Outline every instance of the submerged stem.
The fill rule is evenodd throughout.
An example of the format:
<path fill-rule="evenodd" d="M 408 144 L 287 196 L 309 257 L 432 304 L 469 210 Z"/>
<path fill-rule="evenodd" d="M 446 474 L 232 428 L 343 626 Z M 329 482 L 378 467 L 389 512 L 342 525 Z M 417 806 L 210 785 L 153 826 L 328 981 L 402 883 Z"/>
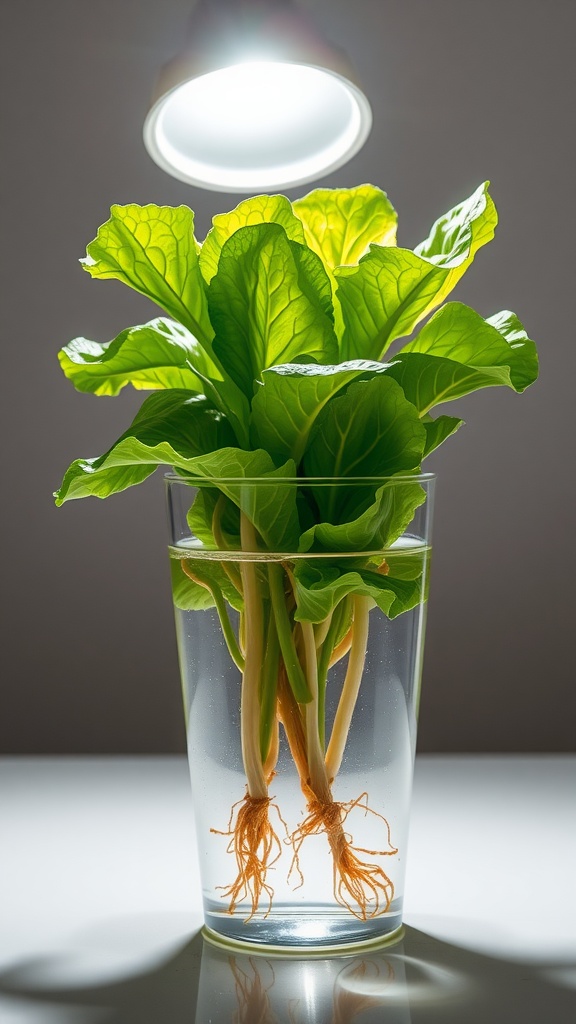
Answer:
<path fill-rule="evenodd" d="M 367 793 L 354 800 L 346 802 L 334 801 L 331 790 L 331 781 L 324 760 L 318 725 L 318 669 L 313 624 L 302 622 L 299 626 L 303 649 L 303 657 L 312 700 L 303 706 L 297 704 L 287 682 L 280 677 L 278 689 L 279 711 L 307 801 L 308 815 L 291 836 L 294 853 L 290 875 L 295 871 L 303 882 L 300 864 L 300 851 L 307 836 L 325 834 L 332 852 L 334 896 L 339 903 L 359 919 L 366 920 L 386 913 L 390 906 L 394 892 L 393 883 L 378 863 L 363 860 L 358 854 L 374 856 L 394 855 L 397 851 L 390 842 L 390 830 L 386 819 L 369 808 Z M 351 835 L 343 828 L 348 816 L 356 807 L 376 816 L 386 825 L 388 849 L 380 850 L 355 847 Z M 357 612 L 357 620 L 360 624 L 365 611 L 367 630 L 368 604 L 365 610 L 361 605 Z M 360 643 L 362 629 L 359 625 L 357 643 Z"/>
<path fill-rule="evenodd" d="M 270 742 L 267 756 L 263 767 L 266 780 L 270 784 L 278 760 L 280 743 L 279 728 L 279 721 L 276 715 L 271 730 Z"/>
<path fill-rule="evenodd" d="M 329 627 L 326 633 L 319 652 L 318 665 L 318 726 L 321 745 L 324 750 L 325 744 L 325 702 L 328 671 L 331 664 L 331 659 L 335 646 L 335 642 L 342 625 L 343 612 L 346 608 L 347 600 L 345 597 L 333 610 L 330 617 Z"/>
<path fill-rule="evenodd" d="M 282 567 L 276 563 L 268 563 L 268 572 L 270 595 L 282 655 L 288 679 L 294 693 L 295 699 L 301 703 L 309 701 L 311 696 L 309 687 L 295 648 L 290 620 L 286 603 L 286 597 L 284 589 L 284 575 Z"/>
<path fill-rule="evenodd" d="M 325 759 L 329 779 L 334 779 L 340 767 L 365 664 L 369 623 L 370 598 L 355 596 L 353 600 L 353 616 L 352 636 L 348 666 Z"/>
<path fill-rule="evenodd" d="M 316 648 L 319 649 L 323 644 L 327 637 L 332 622 L 334 609 L 333 609 L 326 618 L 315 626 L 314 631 Z"/>
<path fill-rule="evenodd" d="M 219 617 L 224 638 L 226 642 L 231 658 L 241 672 L 244 670 L 245 663 L 244 658 L 241 652 L 232 626 L 229 618 L 225 601 L 221 591 L 215 584 L 209 584 L 204 581 L 187 566 L 185 559 L 181 559 L 181 564 L 183 572 L 195 583 L 203 587 L 210 593 L 214 601 Z"/>
<path fill-rule="evenodd" d="M 351 626 L 350 628 L 342 639 L 333 650 L 329 660 L 329 668 L 333 667 L 335 664 L 348 654 L 352 642 L 353 630 Z"/>
<path fill-rule="evenodd" d="M 331 796 L 324 761 L 324 753 L 320 741 L 318 725 L 318 677 L 314 631 L 311 623 L 301 622 L 301 626 L 305 655 L 306 670 L 308 679 L 308 683 L 312 696 L 312 700 L 304 706 L 304 720 L 306 736 L 306 748 L 310 785 L 319 800 L 325 801 L 331 800 Z"/>
<path fill-rule="evenodd" d="M 287 679 L 284 665 L 281 663 L 278 680 L 278 714 L 283 726 L 290 749 L 291 754 L 301 780 L 303 789 L 308 777 L 308 767 L 306 749 L 306 741 L 301 710 L 295 699 Z"/>
<path fill-rule="evenodd" d="M 246 655 L 242 681 L 240 710 L 242 755 L 247 784 L 245 797 L 233 806 L 227 831 L 210 830 L 229 837 L 228 852 L 235 855 L 237 870 L 236 879 L 222 891 L 229 900 L 228 913 L 234 914 L 239 903 L 250 900 L 249 920 L 257 911 L 264 896 L 268 899 L 268 914 L 272 906 L 273 890 L 266 880 L 268 869 L 281 856 L 283 846 L 270 820 L 270 808 L 275 807 L 281 824 L 287 829 L 279 810 L 268 795 L 268 781 L 277 759 L 277 748 L 274 738 L 274 708 L 266 710 L 264 718 L 265 735 L 263 743 L 261 711 L 270 700 L 274 680 L 273 649 L 266 650 L 268 663 L 264 673 L 264 605 L 256 565 L 248 559 L 242 561 L 240 567 L 244 597 L 244 612 L 243 627 Z M 241 541 L 243 550 L 249 553 L 257 551 L 257 535 L 254 527 L 245 514 L 241 512 Z"/>
<path fill-rule="evenodd" d="M 264 764 L 268 757 L 276 718 L 277 686 L 280 649 L 274 616 L 270 611 L 266 636 L 266 644 L 262 669 L 260 691 L 260 753 Z M 265 766 L 264 770 L 265 776 L 269 774 Z"/>
<path fill-rule="evenodd" d="M 263 658 L 263 614 L 262 597 L 254 563 L 243 559 L 241 567 L 245 607 L 245 648 L 246 652 L 241 694 L 241 730 L 242 754 L 248 787 L 248 793 L 251 798 L 264 800 L 268 798 L 267 786 L 260 751 L 260 726 L 259 681 Z M 257 551 L 257 544 L 255 528 L 245 514 L 241 511 L 241 536 L 242 548 L 247 551 Z"/>

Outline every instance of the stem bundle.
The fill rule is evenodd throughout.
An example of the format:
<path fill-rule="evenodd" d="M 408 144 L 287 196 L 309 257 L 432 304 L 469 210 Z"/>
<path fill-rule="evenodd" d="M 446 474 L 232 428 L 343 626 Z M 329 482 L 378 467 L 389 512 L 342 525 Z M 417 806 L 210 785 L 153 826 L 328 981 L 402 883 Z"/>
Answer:
<path fill-rule="evenodd" d="M 265 916 L 272 908 L 273 890 L 267 879 L 268 869 L 279 859 L 283 846 L 269 816 L 274 807 L 293 852 L 289 877 L 296 873 L 303 882 L 299 856 L 306 837 L 325 833 L 333 859 L 333 888 L 336 901 L 363 921 L 387 912 L 394 894 L 394 884 L 378 863 L 361 858 L 360 853 L 372 858 L 395 854 L 387 821 L 369 807 L 367 793 L 347 802 L 335 800 L 331 791 L 342 761 L 364 669 L 369 625 L 370 598 L 344 598 L 319 625 L 295 621 L 296 598 L 290 569 L 278 562 L 240 561 L 240 573 L 244 602 L 242 646 L 244 650 L 241 693 L 241 727 L 242 755 L 247 784 L 245 797 L 233 806 L 227 831 L 211 830 L 230 839 L 228 850 L 236 858 L 237 877 L 224 891 L 232 915 L 239 904 L 248 901 L 252 918 L 266 898 Z M 307 803 L 307 815 L 291 835 L 268 790 L 278 759 L 280 722 L 285 734 Z M 379 818 L 386 826 L 388 847 L 383 850 L 357 848 L 343 826 L 355 808 Z M 329 742 L 325 750 L 325 692 L 329 667 L 349 652 L 349 660 Z M 241 539 L 244 552 L 258 551 L 258 538 L 252 522 L 241 514 Z"/>

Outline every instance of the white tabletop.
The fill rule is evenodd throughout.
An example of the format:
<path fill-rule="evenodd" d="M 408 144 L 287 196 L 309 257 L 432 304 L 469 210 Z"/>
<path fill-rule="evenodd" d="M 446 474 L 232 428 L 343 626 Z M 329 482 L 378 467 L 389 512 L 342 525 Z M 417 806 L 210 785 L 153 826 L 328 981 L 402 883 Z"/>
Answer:
<path fill-rule="evenodd" d="M 202 922 L 187 767 L 184 758 L 12 758 L 0 762 L 0 1024 L 217 1024 L 221 1022 L 313 1024 L 344 1022 L 403 1024 L 435 1022 L 466 1024 L 572 1024 L 576 1018 L 576 757 L 519 757 L 423 756 L 417 760 L 405 907 L 406 934 L 402 943 L 379 958 L 299 962 L 230 958 L 204 944 L 198 932 Z"/>

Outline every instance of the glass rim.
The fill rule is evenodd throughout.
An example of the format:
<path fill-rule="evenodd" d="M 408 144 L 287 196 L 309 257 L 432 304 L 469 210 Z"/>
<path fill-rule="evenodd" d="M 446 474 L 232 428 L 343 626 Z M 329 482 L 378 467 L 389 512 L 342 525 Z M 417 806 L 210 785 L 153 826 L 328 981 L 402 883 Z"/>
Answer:
<path fill-rule="evenodd" d="M 221 484 L 277 486 L 283 484 L 306 486 L 363 485 L 393 483 L 413 483 L 432 482 L 436 480 L 437 474 L 433 472 L 428 472 L 417 474 L 401 474 L 385 476 L 337 477 L 282 477 L 278 476 L 260 477 L 185 477 L 173 471 L 164 474 L 164 479 L 167 484 L 178 483 L 194 487 L 217 487 Z"/>
<path fill-rule="evenodd" d="M 387 556 L 407 554 L 415 551 L 426 554 L 431 552 L 432 544 L 428 539 L 417 534 L 404 534 L 407 540 L 415 542 L 409 545 L 395 547 L 391 545 L 363 550 L 343 551 L 335 549 L 328 551 L 271 551 L 265 550 L 249 551 L 242 549 L 226 549 L 208 548 L 187 544 L 182 541 L 169 544 L 168 548 L 171 558 L 175 560 L 180 559 L 211 562 L 230 562 L 281 563 L 303 561 L 329 561 L 340 560 L 353 562 L 362 559 L 384 558 Z"/>

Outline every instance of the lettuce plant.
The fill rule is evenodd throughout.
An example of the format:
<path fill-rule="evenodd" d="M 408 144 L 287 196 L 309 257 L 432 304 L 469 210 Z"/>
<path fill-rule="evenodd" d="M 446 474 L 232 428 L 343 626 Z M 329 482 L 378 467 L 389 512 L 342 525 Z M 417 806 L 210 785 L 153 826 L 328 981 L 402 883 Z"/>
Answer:
<path fill-rule="evenodd" d="M 425 497 L 417 478 L 424 459 L 462 425 L 461 418 L 432 414 L 436 407 L 480 388 L 503 385 L 521 393 L 537 376 L 537 351 L 515 314 L 506 310 L 485 318 L 464 304 L 445 300 L 495 230 L 497 217 L 486 183 L 433 224 L 429 236 L 412 251 L 396 246 L 396 214 L 385 193 L 369 184 L 347 190 L 316 190 L 294 203 L 280 195 L 249 198 L 230 213 L 218 215 L 202 245 L 195 239 L 193 211 L 185 207 L 115 206 L 81 263 L 92 277 L 118 279 L 156 303 L 165 315 L 123 331 L 107 344 L 76 337 L 59 354 L 64 373 L 81 392 L 115 396 L 126 384 L 150 392 L 130 426 L 102 456 L 73 462 L 56 494 L 56 503 L 91 495 L 103 498 L 145 480 L 160 465 L 171 466 L 183 479 L 200 485 L 188 515 L 190 531 L 207 549 L 282 554 L 271 560 L 196 559 L 191 548 L 175 551 L 171 561 L 175 604 L 181 609 L 217 608 L 228 649 L 241 674 L 241 730 L 247 793 L 234 810 L 229 836 L 238 874 L 227 890 L 230 911 L 248 899 L 252 913 L 273 894 L 266 875 L 281 846 L 270 820 L 269 784 L 278 758 L 279 722 L 284 729 L 308 804 L 308 815 L 291 838 L 295 860 L 306 836 L 325 832 L 334 860 L 335 898 L 364 920 L 388 910 L 393 885 L 378 863 L 360 858 L 343 826 L 351 806 L 334 799 L 333 792 L 363 674 L 370 610 L 377 606 L 392 619 L 420 601 L 424 570 L 422 561 L 392 549 Z M 347 670 L 330 736 L 326 735 L 324 700 L 330 667 L 347 656 Z M 229 609 L 240 613 L 239 634 L 232 628 Z M 324 560 L 302 558 L 307 552 L 331 554 Z M 352 478 L 364 481 L 358 488 L 343 485 Z"/>

